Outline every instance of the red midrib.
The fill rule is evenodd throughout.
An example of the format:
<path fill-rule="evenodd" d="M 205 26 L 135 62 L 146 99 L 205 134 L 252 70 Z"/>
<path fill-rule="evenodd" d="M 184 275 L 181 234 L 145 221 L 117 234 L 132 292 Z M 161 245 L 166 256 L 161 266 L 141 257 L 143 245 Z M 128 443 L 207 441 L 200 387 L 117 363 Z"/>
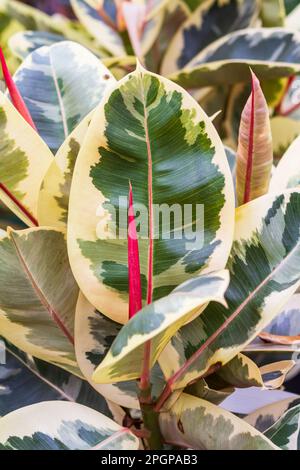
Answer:
<path fill-rule="evenodd" d="M 253 161 L 254 139 L 254 127 L 255 121 L 254 116 L 255 96 L 254 89 L 255 85 L 254 84 L 254 79 L 252 75 L 252 82 L 251 105 L 250 127 L 249 132 L 249 142 L 247 160 L 247 166 L 246 173 L 245 186 L 243 202 L 244 204 L 250 201 L 251 183 L 252 174 L 253 168 Z"/>
<path fill-rule="evenodd" d="M 74 338 L 66 326 L 61 319 L 58 313 L 51 306 L 33 277 L 27 265 L 25 260 L 22 255 L 16 242 L 13 235 L 11 233 L 11 239 L 15 248 L 16 252 L 21 264 L 22 265 L 29 280 L 41 303 L 48 312 L 53 319 L 64 334 L 71 343 L 74 346 Z"/>
<path fill-rule="evenodd" d="M 0 182 L 0 190 L 2 190 L 17 207 L 32 224 L 37 227 L 39 226 L 38 222 L 35 218 L 23 205 L 11 192 L 4 184 Z"/>

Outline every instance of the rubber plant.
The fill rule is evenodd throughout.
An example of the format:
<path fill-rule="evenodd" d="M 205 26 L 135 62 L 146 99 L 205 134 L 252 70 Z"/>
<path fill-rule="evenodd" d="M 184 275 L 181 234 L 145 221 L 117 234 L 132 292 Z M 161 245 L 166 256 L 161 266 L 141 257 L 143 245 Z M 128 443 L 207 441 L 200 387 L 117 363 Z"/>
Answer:
<path fill-rule="evenodd" d="M 254 387 L 265 395 L 281 386 L 295 363 L 292 358 L 258 366 L 249 356 L 249 350 L 268 333 L 268 325 L 285 312 L 285 305 L 295 300 L 300 282 L 300 212 L 299 167 L 290 164 L 294 146 L 280 163 L 288 169 L 289 179 L 276 188 L 277 168 L 272 174 L 272 153 L 268 106 L 254 72 L 247 71 L 252 90 L 242 114 L 237 155 L 223 145 L 211 118 L 182 86 L 137 64 L 136 69 L 118 81 L 97 57 L 80 45 L 66 40 L 34 50 L 11 78 L 3 62 L 8 91 L 0 96 L 0 198 L 27 227 L 23 230 L 8 229 L 0 233 L 0 330 L 7 359 L 1 367 L 0 383 L 5 391 L 0 403 L 0 449 L 136 449 L 140 448 L 247 449 L 296 448 L 294 423 L 300 421 L 299 407 L 290 401 L 275 412 L 272 427 L 260 431 L 254 415 L 243 418 L 241 411 L 225 405 L 230 397 L 236 404 L 242 388 Z M 169 209 L 167 219 L 157 214 L 157 210 Z"/>

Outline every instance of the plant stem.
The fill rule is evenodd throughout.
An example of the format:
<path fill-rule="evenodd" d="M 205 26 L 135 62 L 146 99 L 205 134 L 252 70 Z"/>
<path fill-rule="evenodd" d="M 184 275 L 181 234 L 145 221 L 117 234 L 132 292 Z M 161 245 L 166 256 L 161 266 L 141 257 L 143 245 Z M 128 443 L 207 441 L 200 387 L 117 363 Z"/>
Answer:
<path fill-rule="evenodd" d="M 150 450 L 158 450 L 162 449 L 163 443 L 162 437 L 159 424 L 159 413 L 155 411 L 153 405 L 151 401 L 151 390 L 150 383 L 147 389 L 140 389 L 140 397 L 139 397 L 145 430 L 148 431 L 146 439 L 148 446 Z"/>

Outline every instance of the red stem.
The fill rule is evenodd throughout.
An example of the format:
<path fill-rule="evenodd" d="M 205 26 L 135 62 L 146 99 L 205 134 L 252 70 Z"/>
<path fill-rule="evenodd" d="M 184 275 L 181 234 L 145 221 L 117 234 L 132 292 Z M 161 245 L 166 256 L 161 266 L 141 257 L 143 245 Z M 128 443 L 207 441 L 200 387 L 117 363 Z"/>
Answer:
<path fill-rule="evenodd" d="M 34 226 L 38 227 L 39 226 L 38 222 L 35 218 L 22 204 L 9 190 L 4 184 L 0 182 L 0 190 L 2 190 L 12 201 L 20 210 L 31 222 Z"/>
<path fill-rule="evenodd" d="M 0 60 L 4 79 L 10 95 L 12 102 L 14 106 L 31 127 L 36 131 L 37 131 L 36 127 L 34 123 L 27 107 L 16 85 L 13 80 L 6 63 L 5 57 L 0 46 Z"/>
<path fill-rule="evenodd" d="M 129 320 L 142 308 L 142 300 L 141 277 L 140 273 L 139 250 L 137 234 L 135 222 L 134 210 L 133 203 L 133 196 L 131 183 L 129 183 L 129 197 L 128 220 L 128 269 L 129 291 Z"/>

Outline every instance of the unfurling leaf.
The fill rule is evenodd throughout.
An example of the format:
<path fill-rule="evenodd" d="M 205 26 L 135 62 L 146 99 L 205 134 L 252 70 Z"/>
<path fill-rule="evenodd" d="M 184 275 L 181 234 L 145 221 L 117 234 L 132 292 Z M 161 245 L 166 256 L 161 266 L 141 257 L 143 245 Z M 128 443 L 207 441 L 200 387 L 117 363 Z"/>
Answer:
<path fill-rule="evenodd" d="M 141 59 L 143 54 L 142 49 L 141 41 L 143 26 L 145 21 L 146 13 L 146 5 L 140 4 L 135 4 L 127 2 L 122 2 L 122 15 L 125 22 L 130 39 L 132 47 L 136 56 Z"/>
<path fill-rule="evenodd" d="M 102 414 L 94 410 L 76 403 L 70 403 L 62 401 L 48 401 L 25 407 L 8 414 L 0 420 L 0 450 L 7 450 L 125 450 L 134 450 L 138 448 L 140 442 L 128 428 L 122 427 Z"/>
<path fill-rule="evenodd" d="M 12 102 L 15 107 L 32 128 L 36 130 L 36 127 L 27 108 L 23 99 L 17 87 L 14 82 L 7 66 L 5 58 L 2 50 L 0 46 L 0 60 L 2 68 L 3 76 L 11 98 Z"/>
<path fill-rule="evenodd" d="M 129 319 L 133 317 L 142 307 L 142 300 L 141 279 L 139 257 L 139 252 L 137 235 L 135 223 L 133 201 L 132 187 L 130 183 L 129 192 L 129 198 L 128 221 L 128 270 L 129 292 Z"/>
<path fill-rule="evenodd" d="M 252 80 L 252 91 L 250 96 L 242 113 L 239 134 L 239 139 L 237 155 L 237 195 L 239 206 L 265 194 L 268 190 L 271 173 L 273 159 L 272 140 L 268 107 L 265 98 L 261 89 L 259 81 L 253 72 L 251 72 Z"/>

